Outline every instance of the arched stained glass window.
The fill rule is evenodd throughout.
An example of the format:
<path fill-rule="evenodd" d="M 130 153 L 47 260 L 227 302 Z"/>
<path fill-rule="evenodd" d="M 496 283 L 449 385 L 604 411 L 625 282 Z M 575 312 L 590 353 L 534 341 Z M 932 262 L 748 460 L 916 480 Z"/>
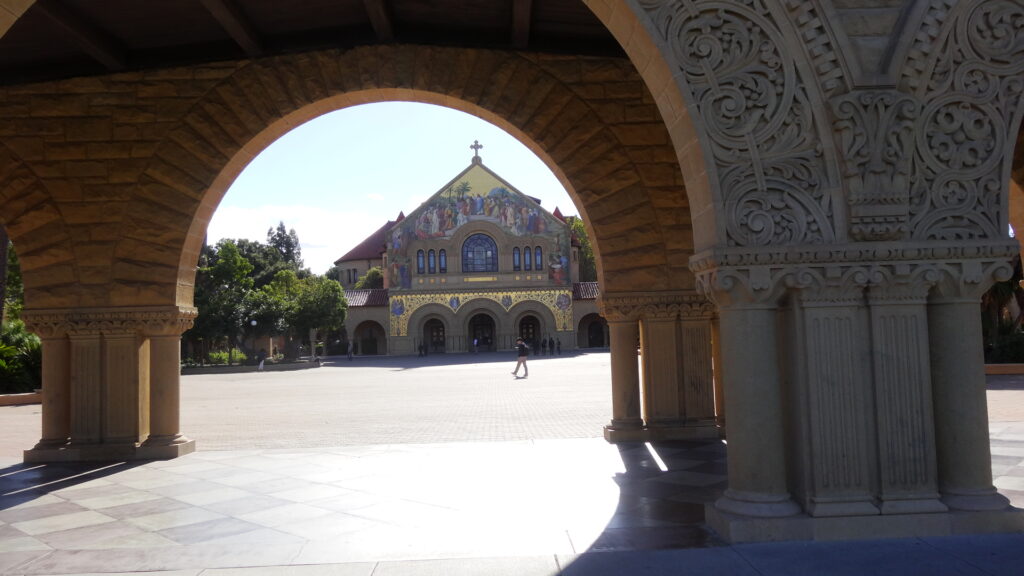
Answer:
<path fill-rule="evenodd" d="M 436 274 L 436 254 L 434 250 L 429 250 L 428 255 L 428 273 L 432 274 Z"/>
<path fill-rule="evenodd" d="M 424 253 L 422 249 L 417 252 L 417 274 L 425 274 L 425 268 Z"/>
<path fill-rule="evenodd" d="M 481 234 L 472 234 L 464 243 L 462 249 L 462 272 L 498 272 L 497 255 L 497 249 L 495 241 L 487 235 Z"/>
<path fill-rule="evenodd" d="M 543 270 L 543 262 L 542 247 L 538 246 L 534 248 L 534 266 L 535 270 Z"/>
<path fill-rule="evenodd" d="M 524 270 L 528 271 L 532 269 L 531 247 L 524 247 Z"/>
<path fill-rule="evenodd" d="M 439 272 L 443 274 L 447 272 L 447 265 L 446 250 L 442 248 L 439 252 Z"/>
<path fill-rule="evenodd" d="M 513 252 L 513 271 L 521 271 L 521 252 L 519 247 L 514 247 Z"/>

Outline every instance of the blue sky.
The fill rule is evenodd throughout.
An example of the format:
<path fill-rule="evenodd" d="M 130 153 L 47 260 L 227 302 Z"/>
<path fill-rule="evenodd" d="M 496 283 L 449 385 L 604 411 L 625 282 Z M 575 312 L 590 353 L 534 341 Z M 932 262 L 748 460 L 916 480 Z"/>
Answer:
<path fill-rule="evenodd" d="M 298 233 L 305 263 L 314 273 L 323 274 L 336 259 L 401 211 L 408 214 L 470 164 L 473 153 L 469 146 L 477 139 L 484 147 L 479 151 L 485 165 L 523 192 L 542 200 L 542 206 L 552 212 L 557 205 L 564 215 L 579 214 L 565 190 L 544 163 L 515 138 L 494 125 L 459 111 L 427 104 L 390 102 L 356 106 L 326 114 L 296 128 L 270 145 L 247 166 L 227 192 L 208 227 L 208 242 L 215 243 L 222 238 L 247 238 L 266 242 L 266 231 L 281 221 Z"/>

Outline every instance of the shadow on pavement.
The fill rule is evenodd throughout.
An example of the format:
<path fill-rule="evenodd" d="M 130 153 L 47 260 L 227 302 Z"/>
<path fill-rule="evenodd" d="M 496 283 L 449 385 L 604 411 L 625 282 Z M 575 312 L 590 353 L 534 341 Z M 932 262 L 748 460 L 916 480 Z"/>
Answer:
<path fill-rule="evenodd" d="M 0 510 L 6 510 L 56 491 L 99 479 L 143 465 L 146 461 L 131 462 L 61 463 L 34 464 L 25 463 L 13 465 L 0 469 Z"/>

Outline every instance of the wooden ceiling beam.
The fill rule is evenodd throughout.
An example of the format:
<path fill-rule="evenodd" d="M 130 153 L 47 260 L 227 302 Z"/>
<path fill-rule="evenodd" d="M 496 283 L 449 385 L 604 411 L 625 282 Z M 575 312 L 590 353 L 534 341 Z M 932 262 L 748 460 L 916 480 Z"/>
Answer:
<path fill-rule="evenodd" d="M 221 26 L 246 53 L 250 57 L 256 57 L 263 54 L 263 48 L 258 34 L 245 16 L 231 0 L 201 0 L 204 6 L 218 22 Z"/>
<path fill-rule="evenodd" d="M 531 19 L 532 15 L 532 0 L 513 0 L 512 44 L 517 49 L 526 49 L 529 43 Z"/>
<path fill-rule="evenodd" d="M 374 30 L 380 42 L 390 42 L 394 40 L 394 32 L 393 23 L 385 0 L 364 0 L 364 5 Z"/>
<path fill-rule="evenodd" d="M 66 32 L 83 51 L 111 71 L 123 70 L 127 65 L 127 54 L 115 38 L 97 27 L 87 22 L 79 16 L 71 12 L 56 0 L 37 0 L 33 6 Z"/>

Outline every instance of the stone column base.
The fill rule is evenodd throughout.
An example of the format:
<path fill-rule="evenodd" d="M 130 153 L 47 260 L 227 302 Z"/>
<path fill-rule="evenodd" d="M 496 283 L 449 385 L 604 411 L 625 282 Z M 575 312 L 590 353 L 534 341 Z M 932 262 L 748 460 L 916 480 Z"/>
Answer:
<path fill-rule="evenodd" d="M 907 514 L 811 518 L 804 514 L 782 518 L 758 518 L 736 515 L 720 510 L 713 504 L 706 504 L 705 511 L 707 524 L 724 539 L 731 543 L 797 540 L 813 540 L 817 541 L 944 536 L 986 533 L 1018 533 L 1024 531 L 1024 511 L 1009 507 L 1001 511 L 951 512 L 928 514 Z"/>
<path fill-rule="evenodd" d="M 613 423 L 605 426 L 604 431 L 604 437 L 608 443 L 614 443 L 646 442 L 650 439 L 647 431 L 644 427 L 628 426 L 617 426 Z"/>
<path fill-rule="evenodd" d="M 68 444 L 60 446 L 37 446 L 23 452 L 23 462 L 28 463 L 51 463 L 55 462 L 155 460 L 170 459 L 185 455 L 195 451 L 195 441 L 186 439 L 182 442 L 165 445 L 155 445 L 151 446 L 132 444 Z"/>

